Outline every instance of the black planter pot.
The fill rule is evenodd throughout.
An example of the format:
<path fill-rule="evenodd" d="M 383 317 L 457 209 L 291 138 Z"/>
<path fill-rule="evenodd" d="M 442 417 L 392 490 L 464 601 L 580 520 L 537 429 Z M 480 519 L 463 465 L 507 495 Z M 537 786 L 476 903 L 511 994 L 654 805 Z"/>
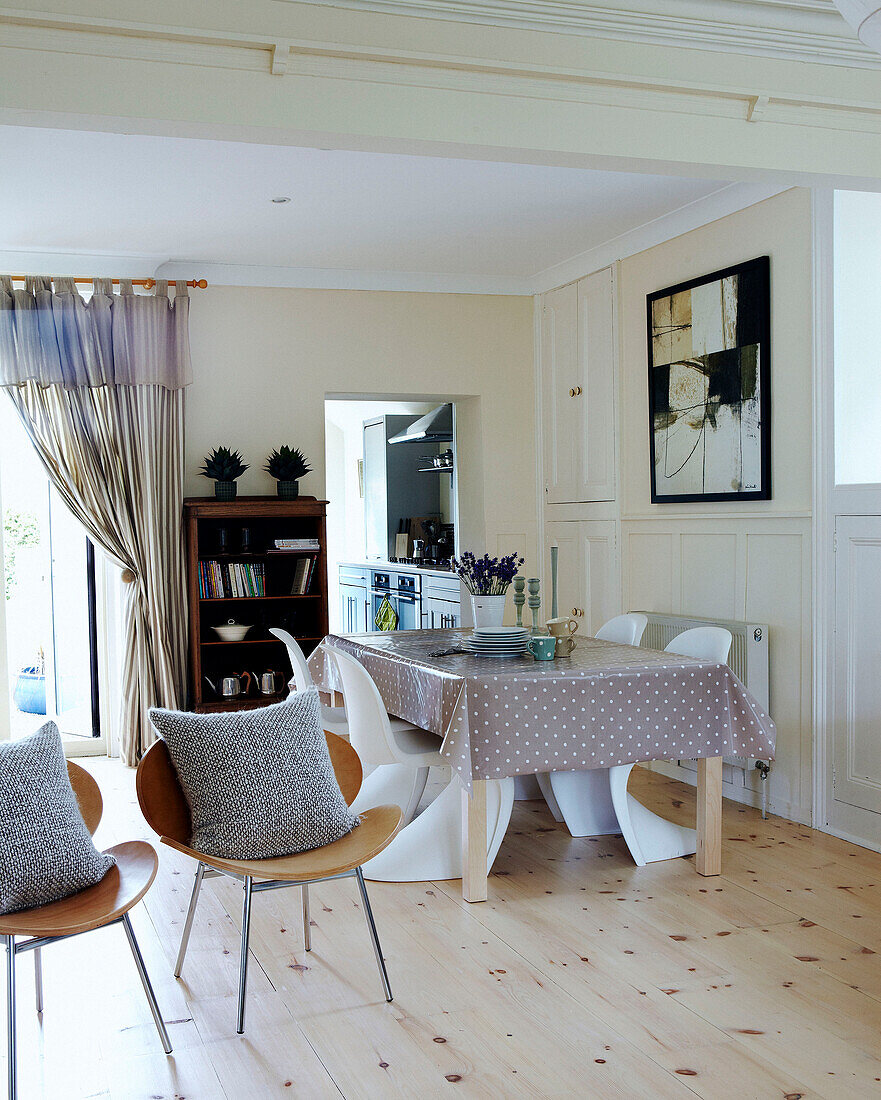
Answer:
<path fill-rule="evenodd" d="M 298 498 L 299 492 L 298 480 L 277 480 L 277 493 L 279 498 L 285 500 L 293 500 Z"/>
<path fill-rule="evenodd" d="M 233 481 L 215 481 L 215 498 L 219 500 L 230 501 L 236 498 L 237 492 L 237 482 Z"/>

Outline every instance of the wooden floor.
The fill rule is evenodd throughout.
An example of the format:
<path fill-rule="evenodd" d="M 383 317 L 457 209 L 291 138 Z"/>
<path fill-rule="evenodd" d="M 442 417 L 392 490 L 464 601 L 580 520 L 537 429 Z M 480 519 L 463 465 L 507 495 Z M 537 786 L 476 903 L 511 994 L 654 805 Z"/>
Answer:
<path fill-rule="evenodd" d="M 313 953 L 303 953 L 298 890 L 255 895 L 246 1035 L 234 1034 L 241 888 L 223 880 L 206 882 L 183 979 L 176 983 L 171 973 L 194 870 L 185 858 L 163 848 L 160 877 L 134 919 L 175 1050 L 164 1057 L 120 928 L 104 930 L 44 950 L 46 1009 L 41 1026 L 33 1010 L 30 956 L 18 958 L 21 1099 L 86 1097 L 260 1100 L 264 1097 L 493 1097 L 748 1098 L 881 1097 L 881 857 L 817 832 L 725 802 L 723 878 L 702 880 L 687 859 L 635 869 L 620 838 L 572 839 L 538 802 L 518 803 L 483 905 L 462 903 L 459 882 L 369 886 L 396 997 L 386 1005 L 352 881 L 313 887 Z M 90 760 L 107 802 L 99 843 L 149 834 L 134 801 L 133 774 L 114 761 Z M 636 768 L 631 788 L 656 809 L 685 821 L 693 810 L 692 791 Z"/>

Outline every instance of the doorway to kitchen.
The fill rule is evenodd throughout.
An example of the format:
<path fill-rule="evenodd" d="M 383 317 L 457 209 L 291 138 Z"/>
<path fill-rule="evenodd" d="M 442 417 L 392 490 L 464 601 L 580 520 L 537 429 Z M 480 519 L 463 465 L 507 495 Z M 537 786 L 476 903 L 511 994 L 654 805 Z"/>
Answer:
<path fill-rule="evenodd" d="M 458 580 L 450 571 L 450 560 L 456 551 L 458 528 L 458 474 L 455 402 L 429 398 L 328 398 L 325 407 L 329 615 L 332 630 L 348 633 L 386 629 L 417 629 L 431 624 L 436 590 L 446 596 L 446 587 L 458 589 Z M 449 610 L 443 625 L 458 625 L 458 615 L 450 617 Z"/>
<path fill-rule="evenodd" d="M 52 487 L 11 402 L 0 402 L 0 512 L 2 516 L 3 600 L 0 615 L 0 661 L 6 655 L 0 673 L 0 735 L 19 739 L 49 720 L 54 720 L 67 741 L 94 743 L 101 735 L 99 711 L 95 551 L 84 531 Z"/>

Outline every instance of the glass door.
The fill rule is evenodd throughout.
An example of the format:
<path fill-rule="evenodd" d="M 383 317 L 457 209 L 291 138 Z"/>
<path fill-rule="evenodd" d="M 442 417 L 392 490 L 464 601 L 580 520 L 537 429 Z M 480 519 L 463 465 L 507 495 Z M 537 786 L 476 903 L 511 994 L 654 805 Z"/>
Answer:
<path fill-rule="evenodd" d="M 100 736 L 98 685 L 95 561 L 94 550 L 81 527 L 52 488 L 11 403 L 6 399 L 0 402 L 0 501 L 2 505 L 4 568 L 4 612 L 8 691 L 9 735 L 14 738 L 27 735 L 48 720 L 54 720 L 67 738 L 84 739 Z"/>

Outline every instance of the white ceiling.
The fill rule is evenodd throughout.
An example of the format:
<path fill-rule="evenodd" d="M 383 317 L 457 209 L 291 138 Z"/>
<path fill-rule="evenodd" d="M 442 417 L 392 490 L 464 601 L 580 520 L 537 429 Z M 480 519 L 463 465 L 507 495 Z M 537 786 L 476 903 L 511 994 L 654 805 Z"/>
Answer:
<path fill-rule="evenodd" d="M 90 257 L 133 255 L 162 263 L 247 265 L 265 268 L 443 274 L 479 277 L 529 277 L 728 187 L 726 182 L 452 159 L 19 127 L 0 127 L 0 252 L 7 267 L 17 254 L 72 253 L 83 263 Z M 273 196 L 290 196 L 289 204 L 272 204 Z"/>

